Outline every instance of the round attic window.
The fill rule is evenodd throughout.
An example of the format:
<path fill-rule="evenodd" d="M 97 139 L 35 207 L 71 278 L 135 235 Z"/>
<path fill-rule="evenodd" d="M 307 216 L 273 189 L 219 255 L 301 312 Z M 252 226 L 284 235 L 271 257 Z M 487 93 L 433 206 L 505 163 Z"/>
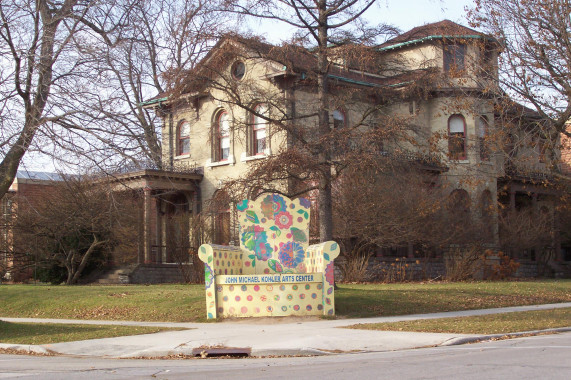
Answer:
<path fill-rule="evenodd" d="M 232 76 L 235 80 L 241 80 L 243 77 L 245 73 L 245 65 L 244 63 L 240 61 L 236 61 L 232 66 L 231 70 Z"/>

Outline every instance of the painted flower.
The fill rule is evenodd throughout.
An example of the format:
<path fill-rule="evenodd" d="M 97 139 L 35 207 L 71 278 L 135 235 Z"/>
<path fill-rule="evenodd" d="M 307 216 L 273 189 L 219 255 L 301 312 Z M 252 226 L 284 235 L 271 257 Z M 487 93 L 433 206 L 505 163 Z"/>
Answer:
<path fill-rule="evenodd" d="M 248 207 L 248 200 L 243 200 L 243 201 L 237 204 L 237 206 L 236 206 L 239 211 L 243 211 L 247 209 Z"/>
<path fill-rule="evenodd" d="M 299 201 L 300 205 L 304 207 L 309 209 L 311 207 L 311 203 L 308 199 L 304 198 L 299 198 Z"/>
<path fill-rule="evenodd" d="M 297 265 L 296 269 L 298 273 L 306 273 L 307 271 L 306 264 L 305 266 L 304 262 L 302 262 Z"/>
<path fill-rule="evenodd" d="M 269 219 L 273 219 L 274 215 L 274 209 L 273 205 L 274 203 L 271 195 L 267 195 L 263 200 L 261 204 L 261 211 L 264 216 Z"/>
<path fill-rule="evenodd" d="M 305 258 L 305 254 L 303 248 L 303 246 L 295 242 L 288 242 L 286 243 L 280 243 L 280 246 L 278 256 L 279 259 L 283 265 L 288 268 L 294 268 L 301 263 L 302 263 Z"/>
<path fill-rule="evenodd" d="M 283 211 L 286 211 L 287 208 L 286 203 L 283 197 L 277 194 L 273 194 L 274 207 L 274 211 L 276 214 Z"/>
<path fill-rule="evenodd" d="M 325 278 L 329 285 L 333 285 L 334 283 L 334 264 L 332 260 L 327 266 L 325 270 Z"/>
<path fill-rule="evenodd" d="M 211 268 L 208 264 L 205 264 L 205 289 L 207 289 L 212 285 L 214 278 L 214 274 Z"/>
<path fill-rule="evenodd" d="M 288 212 L 281 212 L 275 216 L 275 224 L 281 229 L 289 229 L 293 223 L 293 219 L 292 215 Z"/>
<path fill-rule="evenodd" d="M 261 204 L 262 213 L 266 218 L 270 219 L 274 219 L 275 216 L 281 212 L 285 212 L 287 208 L 286 203 L 283 197 L 277 194 L 267 195 L 263 200 Z"/>
<path fill-rule="evenodd" d="M 267 235 L 263 228 L 259 226 L 253 226 L 246 229 L 242 234 L 241 240 L 243 244 L 243 246 L 251 251 L 255 254 L 256 258 L 263 261 L 267 261 L 271 256 L 273 249 L 267 241 Z"/>

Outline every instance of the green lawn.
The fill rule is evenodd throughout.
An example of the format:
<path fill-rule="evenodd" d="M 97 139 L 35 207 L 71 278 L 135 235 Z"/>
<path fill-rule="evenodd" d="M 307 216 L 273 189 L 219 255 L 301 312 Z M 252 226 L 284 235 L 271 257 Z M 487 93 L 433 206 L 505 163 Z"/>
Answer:
<path fill-rule="evenodd" d="M 338 316 L 347 317 L 363 317 L 386 316 L 464 310 L 566 302 L 571 302 L 571 280 L 543 280 L 541 281 L 461 282 L 453 283 L 415 283 L 393 284 L 341 285 L 341 290 L 335 292 L 336 312 Z"/>
<path fill-rule="evenodd" d="M 16 323 L 0 321 L 0 343 L 24 344 L 37 345 L 64 342 L 122 336 L 132 335 L 149 334 L 158 332 L 178 329 L 155 327 L 129 326 L 97 325 L 61 324 L 50 324 Z"/>
<path fill-rule="evenodd" d="M 205 321 L 205 297 L 203 285 L 161 285 L 83 286 L 15 285 L 0 285 L 0 317 L 26 317 L 80 319 L 187 322 L 196 321 Z M 550 303 L 571 302 L 571 280 L 546 280 L 541 281 L 450 283 L 363 284 L 355 285 L 341 284 L 335 294 L 337 317 L 366 317 L 410 314 Z"/>
<path fill-rule="evenodd" d="M 444 333 L 481 334 L 507 334 L 517 332 L 521 332 L 556 328 L 563 327 L 571 327 L 571 308 L 556 309 L 536 311 L 516 312 L 479 316 L 408 321 L 389 323 L 361 324 L 350 326 L 349 328 L 373 330 L 396 331 L 410 331 Z"/>

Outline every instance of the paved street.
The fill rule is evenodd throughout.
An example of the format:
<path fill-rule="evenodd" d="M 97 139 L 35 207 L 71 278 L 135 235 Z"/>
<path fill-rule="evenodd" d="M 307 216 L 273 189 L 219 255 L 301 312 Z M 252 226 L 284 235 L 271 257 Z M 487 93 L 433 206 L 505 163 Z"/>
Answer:
<path fill-rule="evenodd" d="M 562 334 L 537 336 L 456 346 L 436 347 L 397 351 L 344 354 L 310 357 L 239 359 L 142 360 L 64 357 L 44 357 L 0 355 L 0 379 L 146 379 L 196 379 L 200 378 L 221 379 L 345 379 L 448 379 L 568 379 L 571 372 L 571 332 Z"/>

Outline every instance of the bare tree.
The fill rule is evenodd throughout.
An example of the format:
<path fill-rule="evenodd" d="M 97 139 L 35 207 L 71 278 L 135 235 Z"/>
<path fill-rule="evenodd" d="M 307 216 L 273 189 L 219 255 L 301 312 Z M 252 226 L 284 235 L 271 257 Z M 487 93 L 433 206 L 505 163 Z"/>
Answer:
<path fill-rule="evenodd" d="M 15 246 L 20 251 L 35 253 L 43 264 L 54 265 L 65 268 L 67 274 L 65 283 L 69 285 L 76 283 L 89 263 L 93 261 L 97 252 L 100 259 L 110 255 L 113 247 L 118 243 L 119 236 L 123 233 L 122 217 L 129 214 L 127 210 L 130 203 L 122 203 L 104 183 L 94 183 L 92 179 L 77 177 L 66 177 L 63 181 L 54 183 L 54 191 L 47 192 L 41 202 L 31 205 L 22 199 L 18 206 L 18 215 L 14 223 Z"/>
<path fill-rule="evenodd" d="M 0 196 L 4 195 L 12 182 L 22 158 L 42 132 L 52 128 L 79 126 L 85 123 L 81 102 L 83 95 L 96 74 L 86 69 L 86 61 L 77 48 L 77 44 L 89 45 L 91 41 L 100 38 L 107 38 L 108 31 L 119 27 L 122 23 L 121 16 L 112 14 L 113 2 L 106 3 L 72 0 L 54 2 L 46 1 L 17 0 L 0 2 L 0 38 L 3 42 L 0 46 L 0 116 L 1 130 L 0 147 L 4 156 L 0 165 Z M 64 138 L 55 142 L 65 144 Z"/>
<path fill-rule="evenodd" d="M 372 29 L 365 26 L 361 16 L 374 4 L 376 0 L 338 0 L 334 1 L 318 0 L 307 2 L 295 0 L 285 1 L 252 0 L 254 1 L 235 1 L 230 9 L 244 15 L 283 22 L 298 29 L 296 41 L 310 44 L 315 61 L 310 74 L 315 82 L 317 105 L 315 110 L 316 124 L 312 133 L 315 141 L 320 141 L 321 148 L 331 134 L 330 116 L 332 111 L 331 80 L 331 72 L 334 61 L 339 58 L 333 53 L 330 44 L 337 46 L 340 42 L 367 41 L 374 40 L 381 32 L 386 34 L 387 28 Z M 306 152 L 313 156 L 312 161 L 317 164 L 312 170 L 314 177 L 312 182 L 317 191 L 319 219 L 319 235 L 321 241 L 331 240 L 333 236 L 332 181 L 331 149 L 321 149 L 316 146 Z"/>
<path fill-rule="evenodd" d="M 530 1 L 508 0 L 476 0 L 474 8 L 470 10 L 469 17 L 473 26 L 486 30 L 502 44 L 503 51 L 499 59 L 499 78 L 501 88 L 506 91 L 505 95 L 532 108 L 542 121 L 534 124 L 537 133 L 547 144 L 550 149 L 556 148 L 560 134 L 571 136 L 567 122 L 571 116 L 571 78 L 569 68 L 571 64 L 571 47 L 569 43 L 571 35 L 571 21 L 569 17 L 571 10 L 571 3 L 567 0 Z M 506 107 L 504 112 L 513 111 L 513 107 Z"/>

